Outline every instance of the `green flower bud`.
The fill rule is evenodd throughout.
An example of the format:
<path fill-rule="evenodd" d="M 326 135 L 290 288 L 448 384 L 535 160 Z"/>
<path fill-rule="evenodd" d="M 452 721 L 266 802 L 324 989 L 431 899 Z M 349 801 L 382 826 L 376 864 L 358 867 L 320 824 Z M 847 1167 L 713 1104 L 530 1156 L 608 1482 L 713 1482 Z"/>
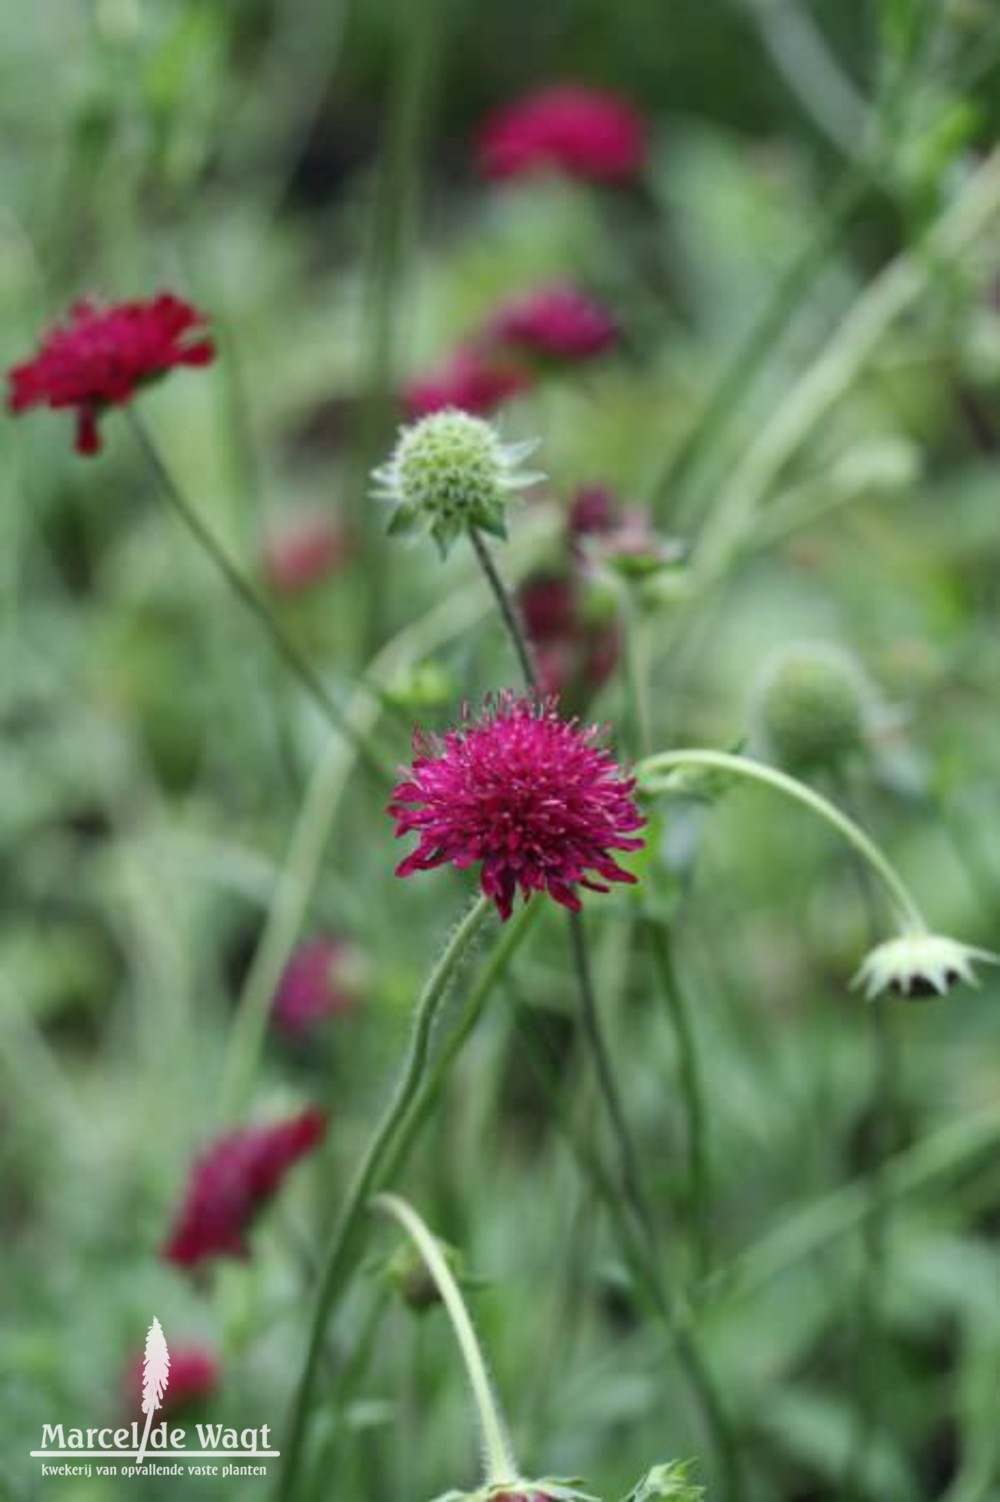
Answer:
<path fill-rule="evenodd" d="M 754 717 L 766 751 L 781 765 L 796 773 L 838 770 L 865 748 L 872 694 L 862 671 L 850 654 L 828 643 L 804 644 L 781 654 L 764 672 L 756 694 Z"/>
<path fill-rule="evenodd" d="M 461 535 L 473 527 L 500 537 L 505 536 L 505 512 L 509 494 L 542 480 L 541 474 L 520 471 L 519 464 L 537 445 L 536 440 L 506 445 L 491 424 L 464 411 L 449 409 L 430 415 L 402 429 L 390 460 L 374 472 L 376 498 L 390 501 L 396 508 L 389 526 L 390 534 L 406 534 L 425 528 L 435 540 L 443 557 Z"/>
<path fill-rule="evenodd" d="M 418 1250 L 409 1244 L 403 1244 L 386 1265 L 386 1274 L 408 1308 L 417 1313 L 422 1313 L 442 1302 L 439 1287 Z M 461 1254 L 454 1247 L 438 1240 L 438 1248 L 459 1284 L 463 1283 Z"/>

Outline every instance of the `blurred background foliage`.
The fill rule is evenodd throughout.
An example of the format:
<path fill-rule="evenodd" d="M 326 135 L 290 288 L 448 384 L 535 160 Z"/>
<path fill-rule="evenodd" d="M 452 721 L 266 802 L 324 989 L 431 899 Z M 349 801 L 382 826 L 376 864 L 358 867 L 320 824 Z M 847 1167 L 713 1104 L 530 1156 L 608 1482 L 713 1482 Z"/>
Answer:
<path fill-rule="evenodd" d="M 1000 654 L 998 218 L 957 257 L 937 260 L 923 240 L 995 142 L 1000 116 L 1000 18 L 989 0 L 618 0 L 507 1 L 49 0 L 0 13 L 0 350 L 11 365 L 75 296 L 142 296 L 168 285 L 210 311 L 221 357 L 208 372 L 180 373 L 141 401 L 172 470 L 343 703 L 369 716 L 385 755 L 404 761 L 413 720 L 440 726 L 514 669 L 469 556 L 389 547 L 367 499 L 367 470 L 392 440 L 398 386 L 452 349 L 505 296 L 565 276 L 586 281 L 621 321 L 621 347 L 599 365 L 532 389 L 504 414 L 512 435 L 541 434 L 548 492 L 519 512 L 502 566 L 517 578 L 556 554 L 564 510 L 579 485 L 602 484 L 682 539 L 695 538 L 730 475 L 894 257 L 917 266 L 922 288 L 769 482 L 754 536 L 695 599 L 681 569 L 649 618 L 655 744 L 735 746 L 753 735 L 752 683 L 775 648 L 818 637 L 856 653 L 883 705 L 875 747 L 846 783 L 826 785 L 888 846 L 942 930 L 997 948 L 1000 895 Z M 27 1456 L 44 1421 L 89 1426 L 128 1410 L 121 1379 L 155 1311 L 167 1332 L 212 1345 L 223 1367 L 211 1418 L 281 1427 L 303 1349 L 308 1285 L 319 1246 L 405 1039 L 411 1000 L 470 883 L 450 874 L 397 883 L 384 785 L 355 768 L 161 503 L 124 424 L 109 420 L 103 457 L 77 461 L 61 415 L 5 424 L 2 445 L 0 871 L 0 1494 L 48 1496 Z M 600 994 L 650 1192 L 736 1428 L 754 1499 L 987 1502 L 1000 1496 L 1000 1168 L 996 983 L 926 1006 L 888 1005 L 893 1071 L 888 1107 L 871 1014 L 845 984 L 872 938 L 866 894 L 827 834 L 765 794 L 738 792 L 709 807 L 672 804 L 657 826 L 643 895 L 595 902 L 591 926 Z M 554 1124 L 553 1105 L 589 1126 L 594 1088 L 583 1064 L 563 926 L 546 912 L 464 1056 L 403 1187 L 486 1284 L 473 1301 L 522 1454 L 541 1472 L 586 1475 L 600 1495 L 619 1496 L 654 1459 L 695 1454 L 710 1493 L 717 1469 L 661 1332 L 638 1314 L 609 1224 Z M 259 1225 L 252 1259 L 188 1283 L 156 1258 L 194 1153 L 219 1127 L 219 1085 L 239 997 L 268 975 L 259 946 L 270 931 L 270 962 L 301 935 L 342 934 L 367 958 L 360 1004 L 301 1046 L 270 1037 L 246 1114 L 265 1118 L 317 1099 L 333 1112 L 329 1143 Z M 446 1326 L 393 1304 L 370 1268 L 331 1340 L 331 1363 L 347 1363 L 348 1402 L 320 1413 L 312 1449 L 317 1498 L 404 1502 L 475 1481 L 475 1437 Z M 623 93 L 651 122 L 646 199 L 547 179 L 485 187 L 474 170 L 474 137 L 489 110 L 545 82 L 568 77 Z M 701 1059 L 712 1192 L 710 1273 L 698 1282 L 689 1264 L 678 1053 L 642 934 L 648 917 L 668 918 Z M 348 559 L 293 596 L 267 575 L 268 544 L 317 512 L 349 539 Z M 871 1276 L 871 1193 L 882 1151 L 901 1174 L 876 1280 Z M 709 431 L 701 418 L 741 348 L 743 400 Z M 628 720 L 620 672 L 595 699 L 595 717 Z M 744 343 L 775 298 L 788 314 L 769 337 Z M 317 817 L 316 775 L 333 787 L 341 767 L 351 782 Z M 112 1495 L 97 1479 L 58 1483 L 77 1502 Z M 148 1480 L 134 1491 L 166 1498 L 173 1483 Z"/>

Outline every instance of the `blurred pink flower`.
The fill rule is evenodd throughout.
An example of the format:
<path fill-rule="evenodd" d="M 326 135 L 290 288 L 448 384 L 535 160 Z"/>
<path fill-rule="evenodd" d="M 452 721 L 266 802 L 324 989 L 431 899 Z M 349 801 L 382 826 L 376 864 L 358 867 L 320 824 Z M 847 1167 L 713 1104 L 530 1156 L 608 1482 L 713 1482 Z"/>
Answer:
<path fill-rule="evenodd" d="M 73 304 L 67 322 L 47 333 L 33 358 L 9 370 L 10 393 L 8 399 L 9 410 L 16 415 L 38 406 L 77 410 L 75 449 L 82 455 L 93 455 L 102 448 L 98 420 L 106 407 L 128 403 L 136 390 L 179 366 L 203 366 L 214 360 L 215 346 L 207 337 L 188 338 L 202 331 L 206 318 L 196 308 L 171 294 L 163 293 L 150 300 L 125 302 L 104 308 L 87 299 Z"/>
<path fill-rule="evenodd" d="M 350 558 L 352 549 L 348 535 L 332 516 L 317 510 L 302 512 L 288 519 L 263 544 L 261 562 L 264 576 L 271 589 L 281 595 L 295 595 L 324 579 Z"/>
<path fill-rule="evenodd" d="M 490 322 L 490 331 L 496 343 L 514 350 L 545 358 L 569 361 L 588 359 L 600 354 L 616 341 L 618 334 L 616 323 L 608 311 L 585 293 L 568 284 L 558 284 L 511 299 L 498 310 Z"/>
<path fill-rule="evenodd" d="M 284 971 L 275 996 L 273 1014 L 276 1025 L 287 1034 L 301 1035 L 323 1020 L 352 1010 L 357 1004 L 356 954 L 352 947 L 335 938 L 317 938 L 302 945 L 293 955 Z"/>
<path fill-rule="evenodd" d="M 506 401 L 531 385 L 529 374 L 481 343 L 471 342 L 459 347 L 437 367 L 410 382 L 403 390 L 402 401 L 407 417 L 412 420 L 449 408 L 458 408 L 476 416 L 488 416 Z"/>
<path fill-rule="evenodd" d="M 559 84 L 542 89 L 498 110 L 488 119 L 480 137 L 477 153 L 478 168 L 489 178 L 502 179 L 543 171 L 561 172 L 573 178 L 603 182 L 621 182 L 634 178 L 641 171 L 646 156 L 646 127 L 634 106 L 616 95 L 576 84 Z"/>
<path fill-rule="evenodd" d="M 619 630 L 616 621 L 588 620 L 581 608 L 579 581 L 572 573 L 550 573 L 529 576 L 518 591 L 518 602 L 527 633 L 534 649 L 535 660 L 542 689 L 576 707 L 583 706 L 616 669 L 620 653 Z"/>
<path fill-rule="evenodd" d="M 185 1199 L 163 1253 L 167 1261 L 189 1268 L 210 1257 L 246 1258 L 249 1254 L 248 1233 L 259 1212 L 275 1194 L 288 1171 L 299 1159 L 315 1149 L 325 1135 L 328 1115 L 318 1108 L 309 1108 L 297 1116 L 278 1123 L 237 1130 L 221 1137 L 200 1156 L 193 1166 Z"/>
<path fill-rule="evenodd" d="M 610 883 L 636 880 L 618 865 L 610 852 L 638 850 L 644 842 L 633 834 L 644 822 L 633 798 L 634 780 L 624 776 L 610 754 L 595 744 L 599 730 L 559 718 L 554 702 L 504 693 L 488 704 L 477 720 L 469 718 L 442 738 L 417 733 L 414 739 L 415 759 L 407 775 L 395 788 L 388 812 L 395 818 L 397 838 L 412 832 L 419 836 L 418 848 L 397 867 L 397 875 L 406 876 L 449 863 L 462 870 L 479 863 L 482 892 L 494 902 L 503 921 L 510 917 L 518 888 L 526 898 L 541 890 L 572 911 L 581 908 L 577 887 L 606 892 Z"/>

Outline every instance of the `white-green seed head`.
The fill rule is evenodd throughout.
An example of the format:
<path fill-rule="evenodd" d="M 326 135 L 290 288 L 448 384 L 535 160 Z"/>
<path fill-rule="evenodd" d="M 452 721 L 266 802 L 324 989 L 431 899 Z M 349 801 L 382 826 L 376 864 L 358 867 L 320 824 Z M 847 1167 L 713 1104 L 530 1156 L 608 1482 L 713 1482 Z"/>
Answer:
<path fill-rule="evenodd" d="M 851 655 L 835 645 L 821 642 L 800 645 L 781 653 L 765 667 L 755 690 L 753 710 L 754 731 L 766 751 L 778 764 L 798 773 L 838 770 L 864 749 L 874 696 L 860 666 Z"/>
<path fill-rule="evenodd" d="M 914 999 L 946 994 L 956 983 L 979 984 L 973 968 L 973 962 L 1000 963 L 1000 957 L 988 951 L 966 945 L 944 936 L 925 933 L 903 934 L 879 945 L 868 954 L 852 982 L 852 986 L 863 987 L 869 1000 L 886 991 Z"/>
<path fill-rule="evenodd" d="M 490 423 L 454 408 L 429 415 L 402 429 L 390 460 L 374 472 L 376 497 L 390 502 L 396 507 L 388 529 L 393 535 L 428 530 L 444 556 L 454 542 L 470 529 L 479 529 L 496 536 L 505 537 L 505 511 L 511 494 L 540 481 L 543 475 L 520 470 L 521 463 L 538 445 L 536 440 L 506 445 Z"/>

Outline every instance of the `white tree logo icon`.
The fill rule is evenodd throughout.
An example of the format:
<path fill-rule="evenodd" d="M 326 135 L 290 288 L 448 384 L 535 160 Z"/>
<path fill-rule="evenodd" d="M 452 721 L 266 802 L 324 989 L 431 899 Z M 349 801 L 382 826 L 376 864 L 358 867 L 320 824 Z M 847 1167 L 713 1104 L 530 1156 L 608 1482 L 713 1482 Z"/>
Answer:
<path fill-rule="evenodd" d="M 142 1465 L 154 1413 L 161 1405 L 163 1396 L 169 1381 L 170 1358 L 167 1343 L 158 1319 L 154 1317 L 147 1333 L 143 1366 L 142 1409 L 147 1417 L 140 1447 L 137 1456 L 137 1465 Z"/>

